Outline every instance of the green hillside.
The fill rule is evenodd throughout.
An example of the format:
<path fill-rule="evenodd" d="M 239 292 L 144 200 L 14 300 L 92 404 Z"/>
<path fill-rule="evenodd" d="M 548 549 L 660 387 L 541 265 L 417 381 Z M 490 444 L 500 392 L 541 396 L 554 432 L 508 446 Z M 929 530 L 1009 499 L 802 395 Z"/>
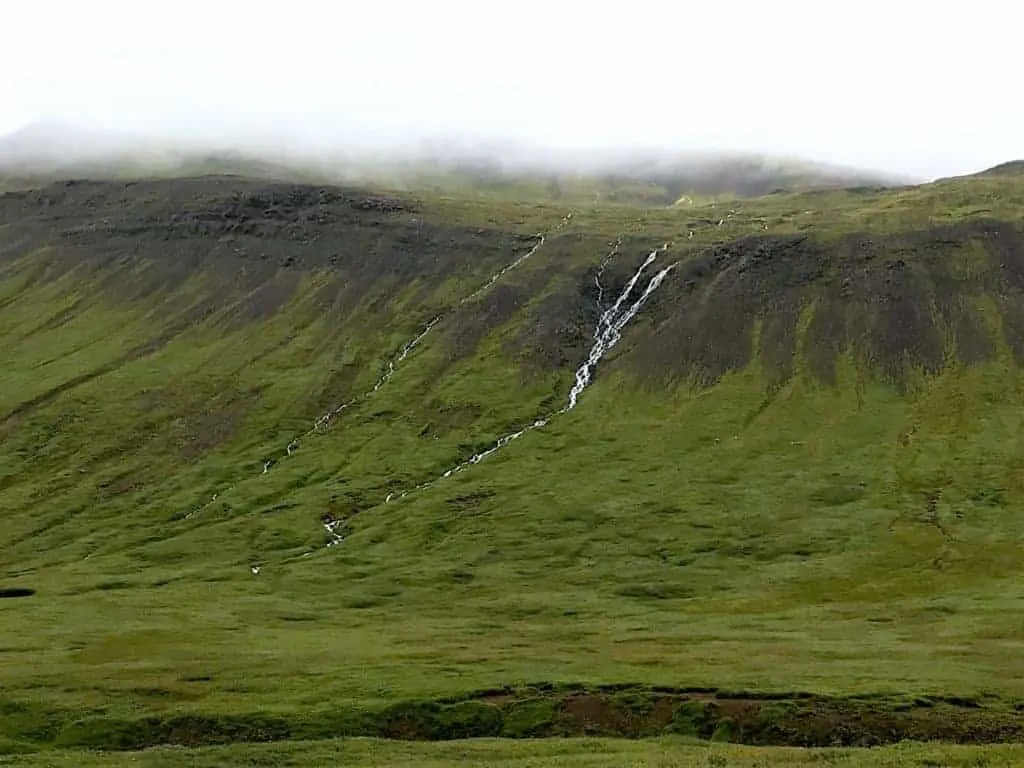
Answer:
<path fill-rule="evenodd" d="M 60 746 L 129 747 L 347 735 L 411 736 L 681 733 L 759 743 L 830 746 L 918 738 L 989 742 L 1024 738 L 1020 613 L 1024 486 L 1024 176 L 1000 172 L 916 187 L 783 193 L 730 202 L 643 208 L 295 185 L 225 176 L 130 182 L 64 182 L 0 195 L 0 598 L 0 752 Z M 650 254 L 657 253 L 621 306 L 628 307 L 661 269 L 671 266 L 567 411 L 576 372 L 593 348 L 595 328 Z M 445 478 L 444 474 L 524 428 L 523 435 Z"/>

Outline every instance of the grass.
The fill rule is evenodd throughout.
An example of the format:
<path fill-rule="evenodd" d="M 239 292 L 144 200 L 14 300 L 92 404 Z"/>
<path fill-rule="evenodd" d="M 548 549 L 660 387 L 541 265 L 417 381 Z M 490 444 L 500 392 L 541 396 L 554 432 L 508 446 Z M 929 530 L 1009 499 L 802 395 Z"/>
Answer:
<path fill-rule="evenodd" d="M 14 221 L 34 246 L 0 261 L 0 501 L 6 542 L 0 554 L 0 589 L 35 593 L 0 601 L 0 739 L 39 749 L 82 726 L 190 716 L 302 719 L 333 708 L 360 713 L 497 686 L 543 682 L 631 683 L 834 695 L 959 696 L 1005 708 L 1024 698 L 1020 648 L 1021 424 L 1021 374 L 1013 348 L 1012 319 L 992 285 L 994 252 L 957 249 L 955 295 L 975 304 L 992 351 L 966 362 L 955 339 L 942 348 L 948 364 L 927 372 L 911 357 L 902 379 L 888 380 L 855 347 L 838 349 L 831 382 L 812 366 L 816 312 L 831 305 L 829 274 L 801 284 L 815 299 L 793 315 L 791 371 L 780 378 L 765 340 L 770 310 L 739 335 L 750 353 L 716 342 L 738 360 L 704 382 L 658 366 L 651 350 L 683 358 L 687 328 L 708 329 L 683 280 L 711 247 L 750 237 L 811 231 L 822 248 L 862 232 L 889 239 L 885 258 L 926 259 L 898 245 L 902 234 L 984 219 L 1013 220 L 1024 208 L 1024 186 L 1012 178 L 960 180 L 894 192 L 775 195 L 742 204 L 722 226 L 693 224 L 720 214 L 719 208 L 641 210 L 612 206 L 575 211 L 571 224 L 479 301 L 455 306 L 523 246 L 508 238 L 555 228 L 567 210 L 546 205 L 421 196 L 417 211 L 380 219 L 374 237 L 337 225 L 300 250 L 286 228 L 268 238 L 235 236 L 232 249 L 296 253 L 298 268 L 233 257 L 220 236 L 164 239 L 162 224 L 177 208 L 112 213 L 115 228 L 147 220 L 141 257 L 120 263 L 121 234 L 72 247 L 52 233 L 94 212 L 79 201 Z M 667 742 L 411 746 L 359 741 L 145 753 L 146 760 L 324 759 L 446 761 L 468 749 L 471 759 L 576 760 L 581 764 L 756 764 L 774 753 Z M 596 313 L 588 289 L 609 240 L 628 237 L 607 279 L 620 287 L 651 244 L 672 240 L 681 272 L 636 320 L 577 408 L 465 471 L 385 505 L 386 494 L 431 480 L 477 448 L 562 406 Z M 384 387 L 341 413 L 323 433 L 307 434 L 292 457 L 283 449 L 327 408 L 370 389 L 391 356 L 439 309 L 447 314 Z M 826 753 L 839 764 L 893 765 L 980 759 L 977 751 L 903 746 L 866 755 Z M 405 261 L 411 216 L 435 223 L 454 268 L 435 273 Z M 328 549 L 323 515 L 346 519 L 347 540 Z M 197 185 L 195 209 L 224 205 L 223 192 Z M 93 757 L 56 751 L 24 760 L 86 761 Z M 998 747 L 986 754 L 994 765 L 1017 754 Z M 748 294 L 774 296 L 772 284 L 754 283 Z M 530 736 L 530 707 L 513 731 Z M 205 253 L 195 269 L 173 266 Z M 939 266 L 920 272 L 939 286 Z"/>
<path fill-rule="evenodd" d="M 957 768 L 1013 766 L 1024 760 L 1024 752 L 1018 745 L 989 748 L 910 744 L 870 750 L 808 750 L 748 747 L 702 743 L 668 737 L 657 740 L 634 741 L 598 739 L 514 741 L 488 740 L 425 744 L 356 739 L 265 745 L 238 745 L 187 750 L 179 748 L 162 748 L 141 752 L 105 754 L 74 751 L 1 758 L 0 763 L 36 768 L 60 768 L 67 765 L 84 768 L 111 768 L 122 765 L 164 767 L 240 765 L 281 766 L 310 765 L 385 766 L 506 766 L 545 768 L 549 766 L 591 768 L 628 766 L 657 768 L 759 768 L 772 765 L 830 765 L 854 768 L 899 768 L 903 766 Z"/>

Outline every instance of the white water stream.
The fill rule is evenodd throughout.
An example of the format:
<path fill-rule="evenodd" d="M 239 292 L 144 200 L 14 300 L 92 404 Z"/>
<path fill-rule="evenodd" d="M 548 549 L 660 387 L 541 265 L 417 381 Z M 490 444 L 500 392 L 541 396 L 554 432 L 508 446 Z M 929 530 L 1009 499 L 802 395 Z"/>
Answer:
<path fill-rule="evenodd" d="M 591 382 L 594 366 L 621 340 L 621 331 L 637 314 L 653 291 L 657 289 L 675 263 L 664 268 L 652 277 L 640 297 L 625 309 L 623 307 L 646 269 L 667 246 L 663 247 L 649 253 L 647 258 L 631 278 L 613 305 L 602 313 L 594 332 L 594 341 L 587 359 L 576 371 L 574 384 L 570 392 L 568 404 L 565 410 L 570 410 L 576 406 L 579 396 Z"/>
<path fill-rule="evenodd" d="M 575 382 L 570 392 L 567 405 L 552 414 L 537 419 L 527 426 L 501 437 L 488 449 L 476 454 L 454 466 L 435 479 L 422 483 L 407 491 L 389 493 L 384 503 L 403 498 L 413 492 L 424 489 L 465 469 L 478 463 L 527 433 L 545 426 L 555 417 L 575 408 L 582 393 L 592 381 L 594 369 L 600 361 L 620 340 L 623 329 L 639 312 L 648 299 L 678 262 L 670 264 L 653 275 L 640 295 L 629 303 L 634 290 L 646 270 L 668 246 L 666 245 L 651 252 L 632 276 L 613 304 L 601 313 L 593 335 L 593 343 L 587 358 L 575 373 Z M 604 292 L 600 279 L 605 269 L 619 247 L 618 242 L 615 247 L 602 262 L 595 279 L 598 290 L 599 309 Z"/>

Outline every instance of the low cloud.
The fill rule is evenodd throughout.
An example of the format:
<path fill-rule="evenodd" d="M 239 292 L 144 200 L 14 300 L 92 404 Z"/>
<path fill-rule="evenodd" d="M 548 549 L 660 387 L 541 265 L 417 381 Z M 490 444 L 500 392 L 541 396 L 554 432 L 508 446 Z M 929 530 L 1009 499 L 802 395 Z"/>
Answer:
<path fill-rule="evenodd" d="M 166 149 L 227 147 L 282 156 L 408 157 L 454 147 L 461 153 L 562 163 L 567 158 L 606 159 L 629 148 L 667 156 L 714 151 L 803 158 L 924 179 L 969 172 L 1023 155 L 1024 102 L 1016 98 L 1016 25 L 1002 0 L 976 0 L 968 15 L 954 9 L 875 1 L 833 4 L 794 0 L 670 4 L 640 0 L 605 10 L 586 2 L 523 2 L 499 7 L 448 0 L 370 4 L 291 2 L 266 14 L 250 3 L 181 1 L 144 4 L 100 0 L 90 3 L 20 4 L 6 12 L 0 66 L 13 75 L 0 81 L 0 134 L 14 132 L 39 120 L 69 122 L 101 143 L 112 133 Z M 85 148 L 72 142 L 65 148 L 69 155 Z"/>

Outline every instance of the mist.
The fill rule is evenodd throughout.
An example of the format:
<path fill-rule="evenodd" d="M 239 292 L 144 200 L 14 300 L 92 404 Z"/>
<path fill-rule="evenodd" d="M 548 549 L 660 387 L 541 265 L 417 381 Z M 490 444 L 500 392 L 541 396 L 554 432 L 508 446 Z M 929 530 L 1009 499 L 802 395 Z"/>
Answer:
<path fill-rule="evenodd" d="M 972 172 L 1024 155 L 1024 102 L 1015 96 L 1017 12 L 1000 0 L 978 0 L 964 13 L 925 3 L 864 2 L 831 4 L 795 1 L 664 4 L 640 0 L 603 10 L 585 2 L 523 2 L 492 8 L 449 0 L 363 4 L 287 3 L 267 13 L 246 2 L 139 3 L 101 1 L 90 3 L 19 4 L 5 13 L 5 42 L 0 48 L 0 134 L 7 134 L 6 157 L 95 157 L 130 152 L 157 162 L 175 153 L 233 150 L 335 166 L 446 157 L 489 157 L 507 167 L 595 168 L 631 158 L 701 158 L 720 153 L 803 159 L 919 180 Z"/>

